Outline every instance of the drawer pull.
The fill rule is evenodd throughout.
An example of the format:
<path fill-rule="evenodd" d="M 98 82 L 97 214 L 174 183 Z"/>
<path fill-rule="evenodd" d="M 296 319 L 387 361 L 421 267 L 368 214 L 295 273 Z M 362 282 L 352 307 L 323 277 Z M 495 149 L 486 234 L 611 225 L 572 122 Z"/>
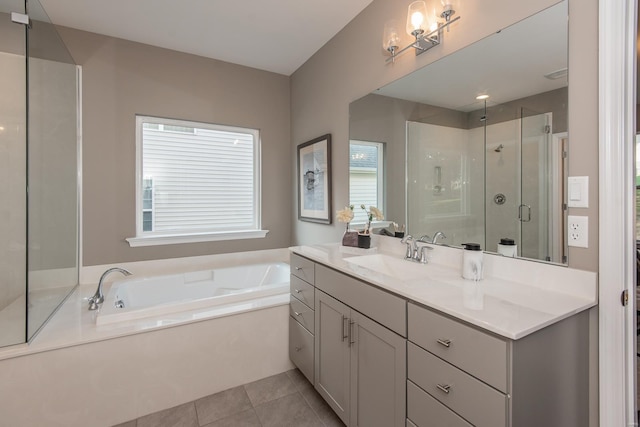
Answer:
<path fill-rule="evenodd" d="M 298 352 L 302 350 L 302 347 L 298 346 L 296 346 L 295 349 L 296 352 Z"/>
<path fill-rule="evenodd" d="M 296 271 L 298 271 L 302 270 L 302 267 L 296 267 L 298 266 L 295 267 Z"/>
<path fill-rule="evenodd" d="M 294 312 L 295 316 L 301 316 L 302 314 L 302 313 L 295 311 Z"/>
<path fill-rule="evenodd" d="M 301 293 L 302 291 L 298 289 L 293 288 L 295 289 L 293 290 L 297 293 Z"/>
<path fill-rule="evenodd" d="M 437 384 L 437 388 L 441 391 L 446 394 L 448 394 L 450 393 L 451 385 L 445 385 Z"/>
<path fill-rule="evenodd" d="M 449 348 L 451 344 L 451 340 L 445 339 L 437 339 L 437 342 L 441 345 L 447 348 Z"/>

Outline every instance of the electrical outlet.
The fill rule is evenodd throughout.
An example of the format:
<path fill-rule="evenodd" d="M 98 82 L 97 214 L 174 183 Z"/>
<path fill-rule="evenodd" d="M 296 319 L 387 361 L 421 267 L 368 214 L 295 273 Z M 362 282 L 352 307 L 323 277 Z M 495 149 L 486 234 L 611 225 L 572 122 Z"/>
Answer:
<path fill-rule="evenodd" d="M 577 247 L 588 248 L 588 216 L 576 216 L 568 215 L 568 245 L 573 247 Z"/>

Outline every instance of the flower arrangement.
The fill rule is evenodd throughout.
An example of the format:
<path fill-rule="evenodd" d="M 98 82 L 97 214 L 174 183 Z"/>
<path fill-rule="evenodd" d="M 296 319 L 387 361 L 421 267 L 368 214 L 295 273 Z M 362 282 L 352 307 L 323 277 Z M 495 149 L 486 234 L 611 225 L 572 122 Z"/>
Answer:
<path fill-rule="evenodd" d="M 383 213 L 378 208 L 373 206 L 369 206 L 369 210 L 368 211 L 363 203 L 360 207 L 364 210 L 367 215 L 368 220 L 364 230 L 361 234 L 370 234 L 371 230 L 371 223 L 374 218 L 379 221 L 384 219 Z"/>
<path fill-rule="evenodd" d="M 354 216 L 354 211 L 353 213 L 354 206 L 350 205 L 341 210 L 337 211 L 336 212 L 336 220 L 339 222 L 346 223 L 347 225 L 347 230 L 349 227 L 349 223 L 353 220 Z"/>

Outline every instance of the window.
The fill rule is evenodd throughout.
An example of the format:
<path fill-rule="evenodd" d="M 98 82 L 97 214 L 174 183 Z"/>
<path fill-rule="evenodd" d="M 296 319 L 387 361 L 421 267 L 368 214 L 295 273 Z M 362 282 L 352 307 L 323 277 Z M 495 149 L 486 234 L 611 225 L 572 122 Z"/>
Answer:
<path fill-rule="evenodd" d="M 131 246 L 140 246 L 201 241 L 264 237 L 268 231 L 260 230 L 260 154 L 259 135 L 258 130 L 144 116 L 136 116 L 137 166 L 136 237 L 127 239 Z"/>
<path fill-rule="evenodd" d="M 350 204 L 354 204 L 354 216 L 353 223 L 365 223 L 367 219 L 366 214 L 359 206 L 363 204 L 367 207 L 374 206 L 385 212 L 384 199 L 384 144 L 378 142 L 358 141 L 352 140 L 350 143 L 350 151 L 349 184 Z"/>

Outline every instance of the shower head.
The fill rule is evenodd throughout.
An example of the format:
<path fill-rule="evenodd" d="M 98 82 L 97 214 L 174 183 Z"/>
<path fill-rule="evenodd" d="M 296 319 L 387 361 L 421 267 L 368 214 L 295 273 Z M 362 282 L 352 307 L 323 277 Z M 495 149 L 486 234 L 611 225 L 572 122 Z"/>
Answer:
<path fill-rule="evenodd" d="M 501 144 L 496 148 L 495 147 L 494 151 L 500 153 L 504 147 L 504 146 L 505 145 Z"/>

